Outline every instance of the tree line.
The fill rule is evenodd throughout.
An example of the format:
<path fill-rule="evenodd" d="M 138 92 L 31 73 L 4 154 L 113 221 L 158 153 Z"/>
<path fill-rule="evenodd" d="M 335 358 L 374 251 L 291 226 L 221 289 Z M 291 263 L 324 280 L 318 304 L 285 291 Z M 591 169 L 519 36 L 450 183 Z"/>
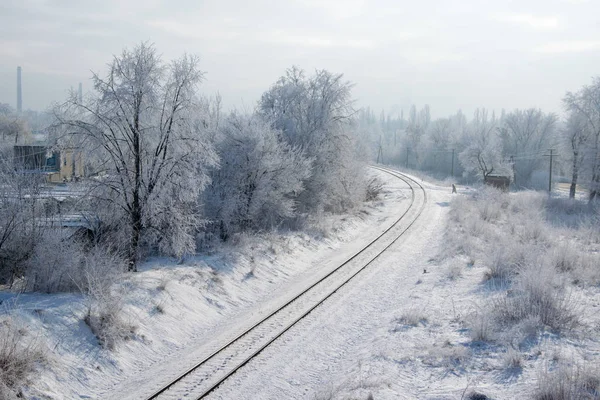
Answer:
<path fill-rule="evenodd" d="M 589 201 L 595 199 L 600 189 L 600 78 L 594 78 L 591 83 L 574 92 L 567 92 L 562 101 L 566 117 L 561 120 L 555 113 L 547 113 L 535 108 L 507 112 L 503 110 L 498 114 L 484 108 L 477 108 L 470 119 L 461 110 L 449 117 L 432 119 L 430 107 L 426 105 L 419 110 L 413 105 L 405 118 L 404 112 L 385 115 L 384 111 L 378 116 L 368 107 L 358 112 L 358 128 L 369 142 L 372 159 L 427 171 L 443 176 L 452 176 L 469 181 L 484 180 L 489 176 L 497 174 L 511 177 L 513 186 L 518 189 L 527 188 L 542 189 L 547 187 L 549 170 L 549 151 L 553 149 L 555 170 L 563 175 L 563 179 L 570 184 L 570 197 L 575 198 L 577 188 L 581 185 L 589 191 Z"/>
<path fill-rule="evenodd" d="M 220 96 L 205 96 L 200 90 L 204 76 L 198 57 L 188 54 L 168 62 L 162 60 L 153 44 L 143 43 L 114 57 L 105 75 L 93 74 L 93 91 L 81 99 L 75 92 L 52 109 L 52 121 L 47 131 L 54 149 L 78 148 L 83 152 L 87 178 L 70 185 L 80 194 L 62 200 L 48 194 L 43 176 L 26 176 L 14 168 L 10 154 L 16 128 L 5 132 L 10 140 L 3 141 L 0 178 L 0 283 L 19 283 L 31 290 L 59 291 L 81 286 L 74 277 L 74 271 L 90 260 L 89 254 L 95 254 L 103 268 L 111 263 L 134 272 L 147 255 L 165 255 L 179 258 L 198 252 L 207 241 L 224 241 L 241 232 L 255 232 L 279 228 L 298 229 L 309 219 L 324 213 L 342 213 L 355 207 L 367 198 L 368 182 L 364 174 L 365 161 L 354 126 L 352 84 L 342 76 L 322 69 L 310 74 L 293 66 L 263 94 L 252 113 L 224 112 Z M 81 212 L 93 219 L 97 226 L 92 234 L 76 240 L 60 238 L 42 222 L 72 212 Z M 62 253 L 56 262 L 70 267 L 40 268 L 40 252 Z M 12 123 L 7 110 L 5 120 Z"/>

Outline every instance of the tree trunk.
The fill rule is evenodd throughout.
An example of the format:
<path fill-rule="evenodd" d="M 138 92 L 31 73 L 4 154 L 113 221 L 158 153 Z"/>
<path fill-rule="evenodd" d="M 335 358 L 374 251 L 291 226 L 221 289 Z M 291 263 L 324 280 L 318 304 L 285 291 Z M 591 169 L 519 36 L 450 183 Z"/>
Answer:
<path fill-rule="evenodd" d="M 574 152 L 573 156 L 574 156 L 573 162 L 572 173 L 572 179 L 570 187 L 569 198 L 573 199 L 575 198 L 577 181 L 578 179 L 578 167 L 577 162 L 578 156 L 577 152 Z"/>
<path fill-rule="evenodd" d="M 600 171 L 598 171 L 598 165 L 595 165 L 591 183 L 590 193 L 589 198 L 589 202 L 592 202 L 596 197 L 598 193 L 599 187 L 600 189 Z"/>
<path fill-rule="evenodd" d="M 136 110 L 132 132 L 135 180 L 132 196 L 131 215 L 131 224 L 132 232 L 129 259 L 129 271 L 137 272 L 137 268 L 139 247 L 139 241 L 142 228 L 142 208 L 140 200 L 140 191 L 142 181 L 141 172 L 141 166 L 142 158 L 140 142 L 139 117 L 140 112 L 139 109 L 141 102 L 141 93 L 140 99 L 136 105 Z"/>
<path fill-rule="evenodd" d="M 132 228 L 130 245 L 129 262 L 128 270 L 131 272 L 137 272 L 138 255 L 139 247 L 139 242 L 142 225 L 141 211 L 139 205 L 139 198 L 134 198 L 133 205 L 133 209 L 130 214 L 131 222 L 131 230 Z"/>
<path fill-rule="evenodd" d="M 595 168 L 593 173 L 591 185 L 589 197 L 589 202 L 592 202 L 596 197 L 598 193 L 597 193 L 600 186 L 600 176 L 597 170 L 597 168 Z"/>

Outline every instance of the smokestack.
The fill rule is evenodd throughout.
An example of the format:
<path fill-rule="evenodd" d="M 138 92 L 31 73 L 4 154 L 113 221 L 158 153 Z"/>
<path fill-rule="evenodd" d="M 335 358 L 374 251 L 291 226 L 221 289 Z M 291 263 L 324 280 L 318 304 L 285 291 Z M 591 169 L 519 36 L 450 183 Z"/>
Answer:
<path fill-rule="evenodd" d="M 78 100 L 79 104 L 82 104 L 82 84 L 80 81 L 78 88 Z"/>
<path fill-rule="evenodd" d="M 22 70 L 20 65 L 17 68 L 17 110 L 20 114 L 22 111 L 22 93 L 21 78 L 21 74 Z"/>

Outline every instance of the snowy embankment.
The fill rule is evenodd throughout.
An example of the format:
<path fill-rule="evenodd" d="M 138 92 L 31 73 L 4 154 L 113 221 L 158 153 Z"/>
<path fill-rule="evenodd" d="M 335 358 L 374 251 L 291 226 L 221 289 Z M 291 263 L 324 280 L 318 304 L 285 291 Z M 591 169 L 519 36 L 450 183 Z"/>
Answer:
<path fill-rule="evenodd" d="M 115 290 L 120 296 L 121 328 L 129 331 L 128 340 L 109 350 L 102 348 L 84 320 L 89 305 L 83 296 L 71 294 L 16 294 L 0 292 L 4 317 L 9 315 L 14 323 L 22 327 L 23 334 L 35 340 L 45 355 L 45 360 L 24 392 L 26 398 L 107 398 L 115 390 L 124 390 L 133 377 L 132 391 L 137 378 L 150 379 L 152 372 L 165 368 L 185 369 L 185 357 L 193 349 L 215 339 L 215 335 L 238 328 L 259 315 L 292 289 L 309 281 L 321 269 L 340 262 L 385 229 L 407 205 L 410 194 L 396 178 L 377 172 L 386 187 L 380 199 L 364 206 L 349 216 L 324 216 L 311 224 L 312 228 L 302 232 L 267 233 L 255 236 L 240 236 L 231 243 L 218 248 L 212 255 L 189 258 L 182 263 L 164 259 L 148 260 L 138 273 L 127 275 Z"/>
<path fill-rule="evenodd" d="M 598 212 L 583 203 L 548 198 L 546 194 L 529 192 L 505 194 L 494 191 L 459 190 L 459 195 L 450 195 L 448 187 L 428 185 L 430 203 L 412 233 L 388 251 L 373 267 L 318 309 L 216 391 L 211 398 L 398 399 L 600 399 L 600 285 Z"/>

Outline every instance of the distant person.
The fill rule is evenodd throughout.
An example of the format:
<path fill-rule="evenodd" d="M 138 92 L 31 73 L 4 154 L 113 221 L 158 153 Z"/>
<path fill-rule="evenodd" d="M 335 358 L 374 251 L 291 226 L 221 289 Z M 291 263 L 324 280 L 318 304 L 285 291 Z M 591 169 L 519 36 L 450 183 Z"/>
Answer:
<path fill-rule="evenodd" d="M 455 184 L 452 184 L 452 193 L 454 194 L 458 193 L 457 192 Z"/>

